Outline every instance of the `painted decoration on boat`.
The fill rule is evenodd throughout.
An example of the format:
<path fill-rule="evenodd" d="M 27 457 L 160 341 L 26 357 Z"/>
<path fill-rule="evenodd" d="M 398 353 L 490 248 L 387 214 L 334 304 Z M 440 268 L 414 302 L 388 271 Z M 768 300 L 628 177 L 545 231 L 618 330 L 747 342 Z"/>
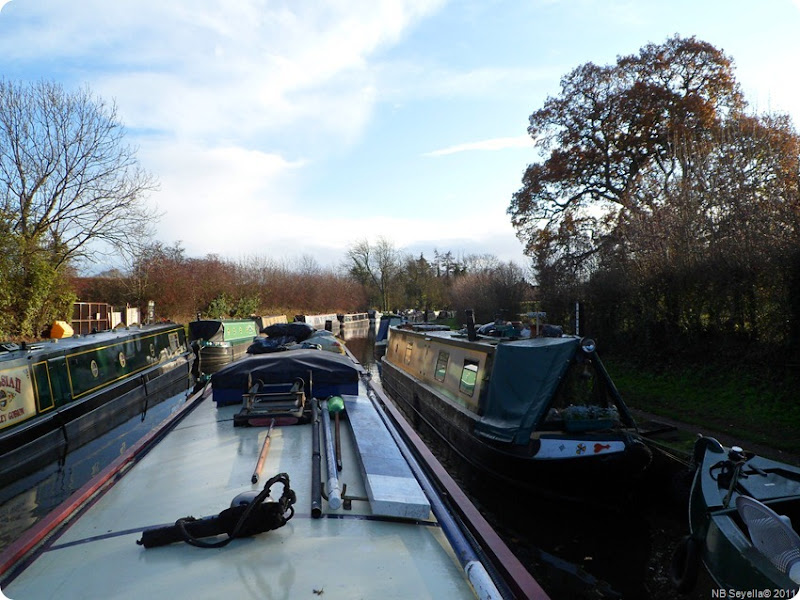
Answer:
<path fill-rule="evenodd" d="M 625 452 L 626 448 L 626 444 L 622 441 L 608 441 L 604 443 L 589 443 L 584 440 L 554 439 L 541 438 L 539 449 L 534 456 L 538 459 L 557 459 L 578 456 L 591 456 L 601 454 L 609 454 Z"/>
<path fill-rule="evenodd" d="M 36 415 L 35 399 L 29 370 L 25 367 L 0 370 L 0 430 L 14 425 Z"/>

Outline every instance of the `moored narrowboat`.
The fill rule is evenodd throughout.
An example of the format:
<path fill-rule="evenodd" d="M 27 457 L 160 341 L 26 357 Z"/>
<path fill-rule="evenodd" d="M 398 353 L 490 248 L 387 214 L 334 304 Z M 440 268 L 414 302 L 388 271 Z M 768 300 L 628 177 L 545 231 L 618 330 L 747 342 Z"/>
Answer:
<path fill-rule="evenodd" d="M 317 330 L 326 330 L 338 335 L 340 328 L 339 316 L 334 313 L 326 313 L 328 314 L 302 315 L 295 315 L 294 319 L 295 321 L 307 323 Z"/>
<path fill-rule="evenodd" d="M 403 316 L 392 313 L 385 313 L 380 316 L 377 327 L 374 344 L 374 356 L 378 361 L 385 355 L 390 327 L 400 325 L 406 321 Z"/>
<path fill-rule="evenodd" d="M 381 383 L 414 426 L 434 434 L 472 467 L 518 489 L 576 499 L 591 497 L 593 501 L 629 492 L 635 480 L 649 465 L 653 455 L 640 437 L 631 414 L 595 352 L 594 341 L 573 336 L 518 338 L 509 326 L 510 337 L 479 335 L 473 326 L 465 333 L 428 325 L 407 325 L 390 329 L 387 352 L 382 360 Z"/>
<path fill-rule="evenodd" d="M 202 382 L 207 380 L 209 376 L 228 364 L 244 356 L 247 349 L 260 332 L 260 325 L 256 318 L 250 319 L 217 319 L 197 320 L 189 323 L 189 341 L 194 349 L 197 358 L 195 368 L 195 374 L 197 379 Z"/>
<path fill-rule="evenodd" d="M 340 324 L 340 330 L 339 335 L 345 340 L 356 337 L 367 337 L 370 330 L 370 319 L 368 313 L 348 313 L 338 315 L 338 319 Z"/>
<path fill-rule="evenodd" d="M 688 592 L 694 587 L 700 565 L 704 565 L 719 589 L 745 592 L 755 590 L 775 592 L 777 597 L 793 597 L 800 589 L 800 536 L 796 528 L 800 520 L 800 468 L 753 454 L 735 446 L 725 448 L 715 438 L 700 436 L 695 444 L 692 466 L 695 470 L 689 501 L 689 534 L 680 543 L 674 552 L 671 568 L 673 582 L 680 592 Z"/>
<path fill-rule="evenodd" d="M 0 344 L 0 487 L 61 458 L 68 452 L 94 439 L 130 418 L 146 410 L 147 406 L 188 390 L 191 386 L 190 375 L 193 356 L 189 350 L 183 326 L 174 323 L 146 326 L 139 326 L 32 344 Z"/>

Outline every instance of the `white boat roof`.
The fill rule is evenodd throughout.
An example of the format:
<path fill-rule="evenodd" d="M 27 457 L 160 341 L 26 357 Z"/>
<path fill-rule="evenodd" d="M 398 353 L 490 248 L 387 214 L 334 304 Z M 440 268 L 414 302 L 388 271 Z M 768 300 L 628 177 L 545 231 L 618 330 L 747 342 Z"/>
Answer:
<path fill-rule="evenodd" d="M 251 485 L 251 479 L 268 427 L 233 427 L 233 416 L 242 408 L 237 405 L 216 407 L 209 392 L 162 440 L 135 462 L 80 514 L 67 529 L 45 543 L 39 553 L 8 570 L 2 593 L 12 600 L 115 598 L 268 598 L 350 600 L 361 598 L 408 599 L 476 598 L 476 593 L 442 527 L 426 504 L 422 508 L 423 517 L 401 520 L 375 514 L 386 511 L 386 498 L 374 504 L 365 499 L 376 494 L 392 495 L 392 490 L 379 490 L 375 477 L 364 478 L 360 461 L 347 419 L 341 420 L 343 469 L 339 475 L 349 497 L 354 497 L 351 510 L 333 509 L 322 499 L 322 518 L 311 517 L 312 425 L 275 425 L 260 482 Z M 201 549 L 182 542 L 148 549 L 136 544 L 145 528 L 170 524 L 180 517 L 216 515 L 228 506 L 238 493 L 261 489 L 269 476 L 286 472 L 297 495 L 294 517 L 283 527 L 247 538 L 236 539 L 222 549 Z M 348 414 L 369 410 L 369 397 L 346 397 Z M 372 444 L 372 454 L 396 457 L 382 440 Z M 326 480 L 325 444 L 321 444 L 321 477 Z M 393 471 L 377 477 L 398 484 Z M 275 484 L 272 495 L 277 499 L 282 493 L 282 484 Z M 413 513 L 420 513 L 419 496 L 413 497 Z M 389 513 L 396 509 L 389 498 Z"/>

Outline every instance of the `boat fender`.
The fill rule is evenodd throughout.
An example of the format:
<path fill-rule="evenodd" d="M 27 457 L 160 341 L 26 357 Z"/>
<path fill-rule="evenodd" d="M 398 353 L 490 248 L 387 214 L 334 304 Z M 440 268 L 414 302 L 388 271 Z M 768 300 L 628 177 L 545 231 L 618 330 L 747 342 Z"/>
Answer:
<path fill-rule="evenodd" d="M 267 480 L 263 490 L 248 503 L 242 495 L 234 499 L 233 506 L 224 510 L 220 514 L 199 519 L 190 516 L 179 519 L 172 525 L 147 529 L 142 532 L 142 538 L 136 542 L 146 548 L 161 546 L 180 541 L 202 548 L 221 548 L 237 537 L 247 537 L 281 527 L 295 515 L 293 505 L 296 501 L 296 494 L 289 486 L 289 476 L 285 473 L 281 473 Z M 265 501 L 269 495 L 272 485 L 279 482 L 283 484 L 283 495 L 276 501 Z M 227 538 L 217 541 L 207 541 L 199 539 L 226 534 Z"/>
<path fill-rule="evenodd" d="M 670 576 L 674 586 L 680 593 L 686 593 L 692 590 L 696 582 L 699 568 L 700 558 L 699 546 L 697 541 L 691 536 L 685 536 L 679 543 L 673 552 L 670 567 Z"/>

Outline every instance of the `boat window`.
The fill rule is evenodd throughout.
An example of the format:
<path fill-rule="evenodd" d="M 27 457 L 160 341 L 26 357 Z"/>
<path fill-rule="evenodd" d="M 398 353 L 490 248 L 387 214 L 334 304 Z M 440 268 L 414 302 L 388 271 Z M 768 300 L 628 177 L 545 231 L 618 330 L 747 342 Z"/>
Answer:
<path fill-rule="evenodd" d="M 434 374 L 435 379 L 442 382 L 445 380 L 446 371 L 449 358 L 449 353 L 444 351 L 440 351 L 438 356 L 435 373 Z"/>
<path fill-rule="evenodd" d="M 609 421 L 619 425 L 619 414 L 612 391 L 604 377 L 600 376 L 592 360 L 574 361 L 570 366 L 555 393 L 553 401 L 543 424 L 545 429 L 549 425 L 561 424 L 566 420 L 587 421 Z"/>
<path fill-rule="evenodd" d="M 34 376 L 34 380 L 37 392 L 37 410 L 40 412 L 48 410 L 54 407 L 54 402 L 47 362 L 37 363 L 33 365 Z"/>
<path fill-rule="evenodd" d="M 465 359 L 461 375 L 459 389 L 463 393 L 470 396 L 473 395 L 477 379 L 478 368 L 479 362 L 473 360 Z"/>
<path fill-rule="evenodd" d="M 413 347 L 413 343 L 409 342 L 406 348 L 404 363 L 407 365 L 411 363 L 411 356 Z"/>

